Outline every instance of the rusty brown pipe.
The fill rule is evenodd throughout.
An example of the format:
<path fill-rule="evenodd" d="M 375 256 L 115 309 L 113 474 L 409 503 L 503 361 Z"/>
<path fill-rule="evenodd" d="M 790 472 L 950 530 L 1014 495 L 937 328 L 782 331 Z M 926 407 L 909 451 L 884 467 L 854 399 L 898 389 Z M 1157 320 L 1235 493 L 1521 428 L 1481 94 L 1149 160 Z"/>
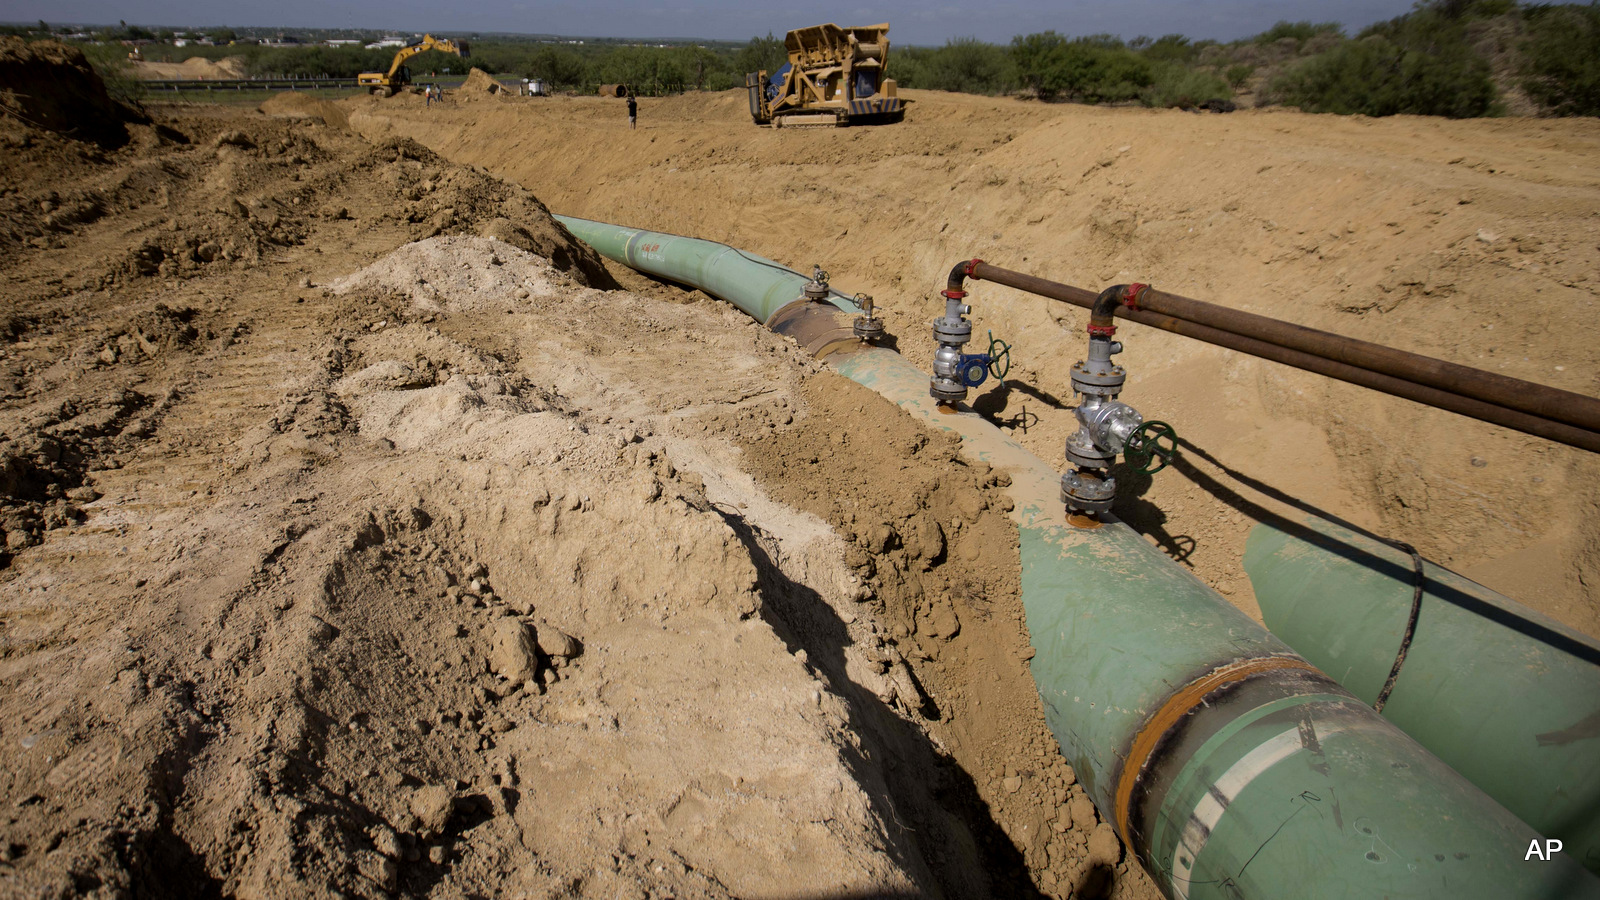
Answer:
<path fill-rule="evenodd" d="M 964 279 L 972 275 L 974 270 L 979 266 L 985 265 L 981 259 L 974 258 L 959 262 L 952 268 L 947 278 L 947 292 L 955 292 L 960 296 L 964 296 Z"/>
<path fill-rule="evenodd" d="M 1132 300 L 1147 286 L 1138 284 L 1116 285 L 1107 288 L 1095 297 L 1090 307 L 1091 315 L 1087 330 L 1091 337 L 1108 339 L 1115 333 L 1114 316 L 1117 309 L 1125 305 L 1133 306 Z"/>
<path fill-rule="evenodd" d="M 1144 287 L 1137 295 L 1138 308 L 1244 336 L 1363 369 L 1600 433 L 1600 400 L 1575 393 L 1368 342 Z M 1008 277 L 1046 284 L 1054 283 L 980 263 L 970 275 L 1006 284 Z M 1087 306 L 1080 296 L 1054 298 Z M 1093 296 L 1065 285 L 1058 286 L 1079 295 Z"/>
<path fill-rule="evenodd" d="M 1146 300 L 1155 292 L 1147 289 L 1137 292 L 1137 307 L 1119 304 L 1114 313 L 1132 321 L 1330 377 L 1560 443 L 1600 454 L 1600 432 L 1470 395 L 1457 393 L 1233 332 L 1150 310 Z M 1093 310 L 1099 296 L 1090 291 L 978 262 L 967 275 Z M 1494 377 L 1531 388 L 1543 387 L 1500 376 Z M 1596 401 L 1572 394 L 1591 403 Z"/>

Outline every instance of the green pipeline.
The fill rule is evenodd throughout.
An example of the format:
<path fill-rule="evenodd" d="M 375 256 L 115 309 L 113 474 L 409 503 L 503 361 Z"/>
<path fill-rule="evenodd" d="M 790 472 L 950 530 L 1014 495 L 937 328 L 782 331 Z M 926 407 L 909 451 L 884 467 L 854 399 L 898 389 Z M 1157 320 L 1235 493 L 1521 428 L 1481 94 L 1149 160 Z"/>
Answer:
<path fill-rule="evenodd" d="M 926 426 L 959 434 L 964 455 L 1006 473 L 1021 547 L 1022 597 L 1034 655 L 1031 664 L 1050 728 L 1095 804 L 1171 898 L 1421 898 L 1600 897 L 1600 882 L 1562 853 L 1549 863 L 1528 855 L 1539 835 L 1123 524 L 1113 520 L 1094 530 L 1069 524 L 1059 497 L 1059 473 L 968 408 L 942 409 L 928 396 L 928 376 L 891 351 L 836 339 L 818 351 L 837 372 L 887 397 Z M 799 282 L 791 281 L 786 302 L 767 262 L 712 243 L 557 217 L 604 255 L 659 277 L 706 290 L 764 321 L 818 320 L 807 333 L 849 334 L 848 307 L 799 301 Z M 714 260 L 715 280 L 694 277 L 710 260 Z"/>
<path fill-rule="evenodd" d="M 810 278 L 776 262 L 723 244 L 663 233 L 638 230 L 566 216 L 554 216 L 570 232 L 608 258 L 660 278 L 699 289 L 731 303 L 765 325 L 780 308 L 795 301 Z M 833 291 L 829 301 L 848 313 L 860 312 L 850 297 Z"/>
<path fill-rule="evenodd" d="M 1566 850 L 1591 870 L 1600 873 L 1600 644 L 1466 578 L 1424 562 L 1424 590 L 1412 639 L 1382 714 L 1542 834 L 1563 841 Z M 1415 565 L 1409 553 L 1327 522 L 1316 519 L 1255 527 L 1249 538 L 1244 562 L 1268 627 L 1366 703 L 1374 703 L 1394 666 L 1415 597 Z"/>

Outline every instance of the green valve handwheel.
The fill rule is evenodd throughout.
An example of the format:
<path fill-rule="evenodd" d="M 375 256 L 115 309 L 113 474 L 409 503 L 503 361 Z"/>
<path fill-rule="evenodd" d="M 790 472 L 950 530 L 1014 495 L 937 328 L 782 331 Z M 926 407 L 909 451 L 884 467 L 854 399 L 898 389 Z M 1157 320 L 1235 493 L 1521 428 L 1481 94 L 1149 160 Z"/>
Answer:
<path fill-rule="evenodd" d="M 990 360 L 988 368 L 990 373 L 1003 387 L 1005 375 L 1009 372 L 1010 364 L 1010 345 L 993 337 L 992 331 L 988 331 L 988 335 L 990 339 L 988 354 Z"/>
<path fill-rule="evenodd" d="M 1137 466 L 1140 472 L 1151 474 L 1158 472 L 1167 467 L 1178 454 L 1177 437 L 1174 429 L 1168 423 L 1154 420 L 1146 422 L 1128 438 L 1124 448 L 1124 455 L 1128 462 Z"/>

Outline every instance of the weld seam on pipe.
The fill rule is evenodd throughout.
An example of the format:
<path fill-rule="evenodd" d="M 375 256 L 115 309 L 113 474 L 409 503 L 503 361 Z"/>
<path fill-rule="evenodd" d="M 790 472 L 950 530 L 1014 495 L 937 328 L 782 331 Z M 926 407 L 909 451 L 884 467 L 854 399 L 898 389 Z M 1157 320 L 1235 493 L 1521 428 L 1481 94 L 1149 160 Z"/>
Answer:
<path fill-rule="evenodd" d="M 1129 844 L 1134 843 L 1129 822 L 1132 812 L 1134 791 L 1146 773 L 1146 767 L 1160 744 L 1179 723 L 1216 692 L 1230 684 L 1277 669 L 1295 669 L 1315 671 L 1312 665 L 1299 657 L 1286 655 L 1247 658 L 1221 666 L 1172 691 L 1162 705 L 1153 711 L 1131 738 L 1129 750 L 1116 774 L 1113 813 L 1118 830 Z"/>

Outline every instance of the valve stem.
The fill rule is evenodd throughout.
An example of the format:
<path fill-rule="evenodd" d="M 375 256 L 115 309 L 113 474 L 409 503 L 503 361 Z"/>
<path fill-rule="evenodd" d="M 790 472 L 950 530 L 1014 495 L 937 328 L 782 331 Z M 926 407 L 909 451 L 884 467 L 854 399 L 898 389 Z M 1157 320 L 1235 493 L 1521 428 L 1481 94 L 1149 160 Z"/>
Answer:
<path fill-rule="evenodd" d="M 886 332 L 883 320 L 874 315 L 874 302 L 872 297 L 864 293 L 859 293 L 853 298 L 862 313 L 853 320 L 852 327 L 855 338 L 864 343 L 872 343 L 882 338 Z"/>

